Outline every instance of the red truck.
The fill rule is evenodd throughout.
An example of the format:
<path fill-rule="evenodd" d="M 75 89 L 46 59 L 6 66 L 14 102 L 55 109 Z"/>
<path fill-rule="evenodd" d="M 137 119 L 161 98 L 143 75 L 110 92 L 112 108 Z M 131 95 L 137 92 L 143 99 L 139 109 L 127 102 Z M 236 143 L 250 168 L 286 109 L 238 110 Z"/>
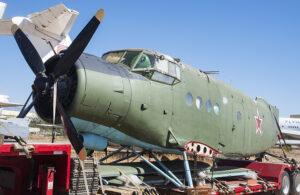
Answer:
<path fill-rule="evenodd" d="M 39 195 L 47 195 L 58 194 L 56 195 L 72 194 L 71 189 L 75 187 L 72 182 L 76 176 L 71 168 L 71 145 L 67 144 L 32 144 L 29 148 L 30 153 L 26 153 L 22 148 L 15 144 L 4 144 L 0 146 L 0 195 L 22 195 L 26 194 Z M 284 194 L 285 187 L 293 191 L 292 195 L 299 195 L 300 182 L 300 178 L 292 165 L 286 164 L 264 163 L 253 161 L 219 160 L 217 166 L 232 166 L 249 169 L 258 173 L 259 181 L 251 181 L 231 180 L 222 180 L 214 181 L 214 185 L 219 187 L 212 189 L 208 189 L 206 194 L 250 194 L 272 192 Z M 160 192 L 166 194 L 204 194 L 203 189 L 199 188 L 185 190 L 179 189 L 166 189 L 160 188 Z M 95 185 L 92 191 L 96 194 L 98 190 L 99 186 Z M 85 189 L 81 189 L 81 193 L 78 192 L 73 194 L 85 194 Z M 99 183 L 99 180 L 95 179 L 95 182 Z M 99 176 L 94 174 L 94 178 Z"/>

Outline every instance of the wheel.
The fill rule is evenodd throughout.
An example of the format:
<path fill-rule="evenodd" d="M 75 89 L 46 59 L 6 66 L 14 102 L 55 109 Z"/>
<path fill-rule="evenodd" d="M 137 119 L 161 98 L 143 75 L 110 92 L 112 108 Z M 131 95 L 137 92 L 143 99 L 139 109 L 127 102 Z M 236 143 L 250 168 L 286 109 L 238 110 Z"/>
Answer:
<path fill-rule="evenodd" d="M 281 182 L 281 188 L 274 194 L 279 195 L 289 195 L 290 191 L 291 185 L 289 174 L 285 171 L 282 174 L 280 184 Z"/>
<path fill-rule="evenodd" d="M 300 173 L 295 172 L 291 174 L 291 195 L 300 195 Z"/>

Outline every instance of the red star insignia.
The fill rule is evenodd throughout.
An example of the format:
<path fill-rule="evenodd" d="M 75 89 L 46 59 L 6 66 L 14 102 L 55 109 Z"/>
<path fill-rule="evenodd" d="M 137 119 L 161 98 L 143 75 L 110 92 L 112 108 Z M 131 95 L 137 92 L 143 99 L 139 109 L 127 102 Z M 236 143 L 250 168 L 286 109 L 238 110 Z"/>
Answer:
<path fill-rule="evenodd" d="M 257 114 L 258 115 L 254 116 L 256 124 L 256 134 L 262 134 L 262 124 L 263 120 L 260 116 L 258 111 L 257 109 Z"/>

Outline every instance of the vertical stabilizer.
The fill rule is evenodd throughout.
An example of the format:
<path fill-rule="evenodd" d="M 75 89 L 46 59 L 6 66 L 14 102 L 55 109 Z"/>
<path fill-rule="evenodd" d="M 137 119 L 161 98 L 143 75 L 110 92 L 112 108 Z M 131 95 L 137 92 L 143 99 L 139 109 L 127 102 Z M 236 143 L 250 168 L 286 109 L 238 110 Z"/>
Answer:
<path fill-rule="evenodd" d="M 2 19 L 6 8 L 6 4 L 2 2 L 0 2 L 0 19 Z"/>

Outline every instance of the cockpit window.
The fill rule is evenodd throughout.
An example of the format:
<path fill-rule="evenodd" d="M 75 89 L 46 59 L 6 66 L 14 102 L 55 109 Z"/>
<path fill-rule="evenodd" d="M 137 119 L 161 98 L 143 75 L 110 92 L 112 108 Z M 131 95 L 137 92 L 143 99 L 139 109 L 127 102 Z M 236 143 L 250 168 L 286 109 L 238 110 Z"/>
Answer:
<path fill-rule="evenodd" d="M 111 52 L 104 54 L 102 58 L 106 61 L 110 63 L 115 64 L 120 63 L 126 65 L 130 67 L 133 67 L 139 58 L 141 51 L 117 51 L 115 52 Z"/>
<path fill-rule="evenodd" d="M 142 75 L 154 81 L 155 81 L 171 85 L 178 83 L 181 79 L 181 70 L 179 64 L 170 57 L 162 55 L 158 55 L 144 50 L 123 50 L 121 51 L 114 51 L 104 54 L 102 58 L 110 63 L 117 64 L 122 64 L 128 66 L 132 71 Z"/>
<path fill-rule="evenodd" d="M 124 54 L 124 51 L 120 51 L 118 52 L 114 52 L 108 53 L 103 56 L 103 59 L 110 63 L 111 63 L 115 64 L 119 62 L 121 58 Z"/>
<path fill-rule="evenodd" d="M 133 67 L 138 59 L 141 52 L 139 51 L 126 51 L 126 53 L 122 58 L 120 62 L 121 63 L 126 65 L 130 67 Z"/>
<path fill-rule="evenodd" d="M 152 80 L 157 81 L 163 83 L 169 84 L 169 85 L 173 84 L 175 79 L 172 77 L 161 73 L 157 71 L 154 71 L 154 72 L 151 78 Z"/>
<path fill-rule="evenodd" d="M 155 58 L 154 56 L 149 54 L 143 53 L 139 59 L 139 60 L 136 65 L 135 68 L 135 69 L 139 69 L 152 68 L 154 66 L 155 62 Z"/>

